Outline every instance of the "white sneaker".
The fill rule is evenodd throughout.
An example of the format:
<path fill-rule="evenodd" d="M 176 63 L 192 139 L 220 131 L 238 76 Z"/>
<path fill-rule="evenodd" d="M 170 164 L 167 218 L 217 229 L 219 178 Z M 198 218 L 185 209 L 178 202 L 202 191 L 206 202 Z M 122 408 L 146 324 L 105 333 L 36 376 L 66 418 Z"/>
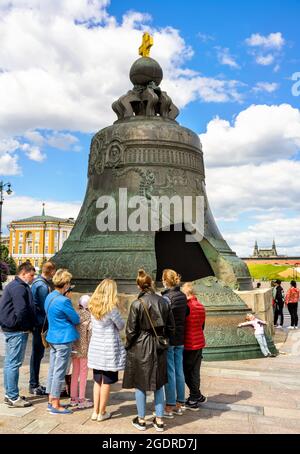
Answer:
<path fill-rule="evenodd" d="M 293 326 L 289 326 L 288 329 L 290 330 L 295 328 Z"/>
<path fill-rule="evenodd" d="M 32 403 L 28 401 L 27 401 L 25 397 L 20 397 L 20 396 L 15 400 L 10 400 L 12 399 L 8 398 L 7 404 L 10 409 L 12 407 L 17 408 L 25 408 L 33 405 L 32 404 Z"/>
<path fill-rule="evenodd" d="M 141 422 L 140 421 L 138 416 L 136 417 L 132 420 L 132 425 L 136 428 L 141 431 L 145 431 L 146 429 L 146 425 L 145 421 Z"/>
<path fill-rule="evenodd" d="M 156 416 L 153 421 L 153 425 L 156 430 L 156 431 L 161 432 L 165 431 L 164 430 L 164 423 L 158 423 L 156 419 Z"/>
<path fill-rule="evenodd" d="M 111 413 L 107 412 L 103 413 L 105 414 L 99 414 L 97 418 L 97 421 L 100 422 L 111 418 L 112 417 Z"/>
<path fill-rule="evenodd" d="M 294 329 L 298 329 L 298 326 L 294 326 Z"/>
<path fill-rule="evenodd" d="M 96 421 L 98 417 L 98 414 L 95 412 L 93 412 L 91 418 L 92 421 Z"/>

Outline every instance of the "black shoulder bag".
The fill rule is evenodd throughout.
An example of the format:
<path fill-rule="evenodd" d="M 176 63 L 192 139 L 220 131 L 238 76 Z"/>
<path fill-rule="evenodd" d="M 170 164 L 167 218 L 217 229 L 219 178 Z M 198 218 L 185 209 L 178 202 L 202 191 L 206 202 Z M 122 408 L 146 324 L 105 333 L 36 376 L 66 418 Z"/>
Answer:
<path fill-rule="evenodd" d="M 160 336 L 158 335 L 154 326 L 147 307 L 143 300 L 140 298 L 139 300 L 142 304 L 144 308 L 152 328 L 155 335 L 156 341 L 156 348 L 157 352 L 162 352 L 168 348 L 169 346 L 169 340 L 163 336 Z"/>

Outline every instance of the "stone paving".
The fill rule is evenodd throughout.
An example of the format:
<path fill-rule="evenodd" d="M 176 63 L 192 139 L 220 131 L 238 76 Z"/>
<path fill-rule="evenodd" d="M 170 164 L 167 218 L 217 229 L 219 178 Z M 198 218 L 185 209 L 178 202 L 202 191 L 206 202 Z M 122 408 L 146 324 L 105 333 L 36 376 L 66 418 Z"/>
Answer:
<path fill-rule="evenodd" d="M 186 411 L 184 415 L 166 421 L 166 434 L 191 434 L 214 433 L 220 434 L 239 433 L 253 434 L 268 433 L 300 433 L 300 331 L 284 331 L 276 334 L 275 342 L 280 352 L 279 357 L 225 362 L 204 362 L 202 369 L 202 393 L 208 396 L 208 402 L 197 412 Z M 94 422 L 90 420 L 91 409 L 78 410 L 71 415 L 59 416 L 49 415 L 46 410 L 46 399 L 37 397 L 32 399 L 34 406 L 26 409 L 11 409 L 0 403 L 0 433 L 11 434 L 94 434 L 132 434 L 139 433 L 131 424 L 131 420 L 136 414 L 136 410 L 133 390 L 122 390 L 120 381 L 113 386 L 108 410 L 113 412 L 113 419 L 102 422 Z M 26 359 L 20 374 L 21 394 L 27 395 L 29 372 L 28 362 L 30 351 L 30 344 L 28 344 Z M 3 337 L 0 333 L 0 401 L 3 402 Z M 153 406 L 153 399 L 150 392 L 147 418 L 148 422 L 146 434 L 156 433 L 150 423 Z M 45 383 L 48 365 L 48 353 L 42 363 L 41 382 Z M 92 395 L 92 378 L 90 372 L 87 390 L 88 398 Z"/>

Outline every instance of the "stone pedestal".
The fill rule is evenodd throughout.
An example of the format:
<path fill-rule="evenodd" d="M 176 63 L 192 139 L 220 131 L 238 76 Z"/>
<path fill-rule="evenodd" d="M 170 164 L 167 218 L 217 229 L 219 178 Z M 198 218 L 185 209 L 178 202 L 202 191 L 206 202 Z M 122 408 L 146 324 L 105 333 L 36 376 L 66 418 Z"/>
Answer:
<path fill-rule="evenodd" d="M 209 361 L 240 360 L 261 357 L 262 355 L 252 328 L 238 328 L 238 324 L 244 321 L 246 315 L 250 310 L 242 298 L 222 281 L 213 276 L 205 278 L 194 282 L 194 290 L 199 300 L 204 304 L 206 311 L 205 336 L 206 340 L 206 346 L 203 352 L 204 360 Z"/>
<path fill-rule="evenodd" d="M 253 310 L 259 318 L 271 322 L 268 326 L 266 333 L 270 350 L 275 352 L 275 348 L 272 340 L 272 313 L 268 312 L 272 309 L 269 290 L 264 289 L 251 291 L 235 292 L 214 277 L 207 278 L 195 281 L 195 290 L 199 299 L 204 305 L 206 309 L 206 320 L 205 329 L 206 347 L 203 352 L 205 361 L 233 360 L 255 358 L 262 356 L 260 349 L 251 328 L 238 329 L 238 324 L 244 321 L 247 313 Z M 137 297 L 137 293 L 119 293 L 119 308 L 124 319 L 127 320 L 129 309 L 131 304 Z M 73 293 L 72 298 L 75 308 L 81 293 Z M 124 330 L 121 335 L 124 342 Z"/>

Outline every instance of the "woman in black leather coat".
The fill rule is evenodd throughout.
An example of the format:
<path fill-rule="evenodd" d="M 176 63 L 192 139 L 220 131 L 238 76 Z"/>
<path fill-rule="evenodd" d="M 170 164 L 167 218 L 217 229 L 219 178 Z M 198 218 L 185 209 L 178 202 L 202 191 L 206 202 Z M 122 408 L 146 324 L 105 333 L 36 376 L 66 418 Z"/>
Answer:
<path fill-rule="evenodd" d="M 150 276 L 146 274 L 144 270 L 138 270 L 137 283 L 141 291 L 136 300 L 131 305 L 126 328 L 126 345 L 127 355 L 123 381 L 123 388 L 136 388 L 136 400 L 138 415 L 131 423 L 139 430 L 145 430 L 146 396 L 146 391 L 154 391 L 155 399 L 155 407 L 156 415 L 153 421 L 154 428 L 159 431 L 163 431 L 163 423 L 162 419 L 164 411 L 164 393 L 163 388 L 167 381 L 167 350 L 157 352 L 156 343 L 156 337 L 144 307 L 145 304 L 146 306 L 158 336 L 164 336 L 168 338 L 174 333 L 175 327 L 173 315 L 169 304 L 160 296 L 156 294 L 153 288 L 153 282 Z"/>

